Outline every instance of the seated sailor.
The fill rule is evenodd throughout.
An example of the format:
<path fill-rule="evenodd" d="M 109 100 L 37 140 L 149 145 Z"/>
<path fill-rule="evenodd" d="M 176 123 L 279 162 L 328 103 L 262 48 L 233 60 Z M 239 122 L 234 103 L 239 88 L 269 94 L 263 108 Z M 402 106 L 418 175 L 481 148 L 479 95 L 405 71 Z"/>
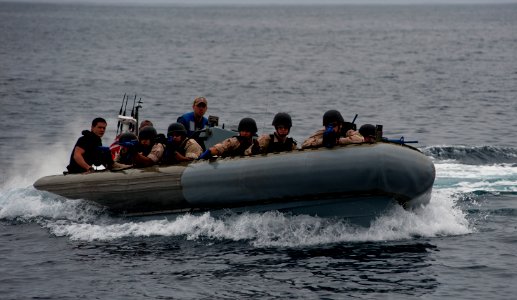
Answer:
<path fill-rule="evenodd" d="M 345 134 L 345 136 L 341 136 L 343 123 L 345 122 L 339 111 L 335 110 L 329 110 L 323 114 L 323 124 L 324 128 L 317 131 L 302 143 L 302 149 L 309 148 L 326 147 L 330 148 L 336 145 L 341 145 L 353 143 L 360 143 L 364 141 L 364 138 L 356 131 L 352 129 L 348 130 Z"/>
<path fill-rule="evenodd" d="M 102 147 L 102 138 L 105 132 L 107 125 L 106 119 L 101 118 L 96 118 L 92 121 L 90 130 L 83 130 L 82 135 L 77 141 L 71 154 L 69 164 L 67 167 L 68 173 L 86 173 L 95 171 L 93 165 L 98 166 L 102 165 L 110 170 L 113 166 L 113 161 L 110 153 L 109 148 L 105 151 L 107 147 Z"/>
<path fill-rule="evenodd" d="M 286 151 L 291 151 L 297 149 L 297 143 L 293 138 L 287 137 L 289 133 L 292 126 L 292 120 L 289 114 L 282 112 L 275 114 L 272 124 L 275 128 L 275 132 L 272 134 L 265 134 L 260 136 L 257 140 L 259 144 L 261 153 L 281 152 Z"/>
<path fill-rule="evenodd" d="M 208 119 L 204 115 L 207 110 L 207 99 L 204 97 L 198 97 L 194 99 L 192 107 L 192 112 L 186 113 L 179 117 L 178 116 L 177 122 L 183 124 L 186 129 L 188 138 L 192 136 L 197 130 L 200 130 L 208 126 Z"/>
<path fill-rule="evenodd" d="M 123 164 L 129 166 L 133 166 L 135 157 L 137 152 L 138 143 L 138 137 L 134 133 L 126 132 L 121 134 L 117 142 L 119 146 L 119 151 L 116 155 L 115 162 Z"/>
<path fill-rule="evenodd" d="M 191 161 L 198 158 L 202 154 L 203 150 L 201 146 L 193 139 L 188 138 L 186 129 L 183 124 L 179 123 L 173 123 L 169 125 L 167 133 L 167 140 L 164 154 L 161 162 L 164 164 L 174 164 L 186 161 Z"/>
<path fill-rule="evenodd" d="M 155 128 L 151 126 L 146 126 L 140 130 L 138 137 L 139 142 L 136 149 L 134 156 L 134 165 L 137 167 L 144 167 L 151 166 L 158 163 L 162 157 L 165 149 L 162 143 L 158 141 L 158 136 L 157 132 Z"/>
<path fill-rule="evenodd" d="M 229 157 L 260 154 L 260 148 L 257 140 L 253 139 L 257 132 L 257 126 L 255 120 L 251 118 L 243 118 L 239 123 L 238 127 L 239 135 L 227 139 L 206 150 L 198 159 L 207 159 L 215 155 L 225 157 Z"/>

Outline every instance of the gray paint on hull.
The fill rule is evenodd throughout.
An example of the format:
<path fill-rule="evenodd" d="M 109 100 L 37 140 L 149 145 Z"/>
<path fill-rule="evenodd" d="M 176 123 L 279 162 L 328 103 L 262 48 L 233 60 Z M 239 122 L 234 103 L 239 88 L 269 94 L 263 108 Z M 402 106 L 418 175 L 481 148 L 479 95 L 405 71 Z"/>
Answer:
<path fill-rule="evenodd" d="M 351 145 L 329 149 L 306 150 L 272 155 L 220 160 L 191 164 L 182 175 L 183 192 L 186 200 L 193 206 L 210 206 L 214 204 L 234 206 L 271 199 L 286 200 L 342 196 L 378 194 L 391 195 L 405 200 L 421 197 L 427 198 L 428 202 L 435 175 L 434 165 L 425 155 L 411 148 L 393 144 L 380 143 L 372 144 Z M 419 201 L 426 202 L 426 198 Z"/>

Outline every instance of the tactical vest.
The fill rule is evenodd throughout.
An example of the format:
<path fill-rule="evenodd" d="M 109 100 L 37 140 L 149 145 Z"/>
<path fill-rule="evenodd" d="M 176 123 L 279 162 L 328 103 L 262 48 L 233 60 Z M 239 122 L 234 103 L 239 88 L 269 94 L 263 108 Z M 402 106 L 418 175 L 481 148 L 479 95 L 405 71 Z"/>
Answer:
<path fill-rule="evenodd" d="M 245 150 L 247 149 L 252 145 L 247 138 L 240 136 L 234 136 L 239 142 L 239 146 L 236 148 L 229 151 L 228 151 L 221 156 L 224 157 L 230 157 L 241 156 L 245 155 Z M 252 153 L 254 154 L 258 154 L 258 150 L 257 153 Z M 256 141 L 253 142 L 256 143 Z"/>
<path fill-rule="evenodd" d="M 293 147 L 293 145 L 297 145 L 293 138 L 286 138 L 285 142 L 283 142 L 275 141 L 275 136 L 274 134 L 270 134 L 270 141 L 266 150 L 267 152 L 268 153 L 277 152 L 292 151 Z"/>
<path fill-rule="evenodd" d="M 136 148 L 137 148 L 137 152 L 141 152 L 143 156 L 147 157 L 150 153 L 151 152 L 154 145 L 155 144 L 150 145 L 149 147 L 145 147 L 140 144 L 138 144 Z"/>
<path fill-rule="evenodd" d="M 162 159 L 162 163 L 167 164 L 173 164 L 180 163 L 176 160 L 175 156 L 175 152 L 179 153 L 184 156 L 186 155 L 186 151 L 185 146 L 189 138 L 186 138 L 181 144 L 176 146 L 172 143 L 167 143 L 165 149 L 165 151 Z"/>

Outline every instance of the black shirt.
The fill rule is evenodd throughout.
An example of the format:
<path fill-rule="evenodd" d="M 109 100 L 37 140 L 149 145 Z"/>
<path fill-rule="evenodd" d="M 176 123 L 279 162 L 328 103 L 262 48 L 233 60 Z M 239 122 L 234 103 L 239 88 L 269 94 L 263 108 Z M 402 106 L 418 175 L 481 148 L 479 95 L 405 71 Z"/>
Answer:
<path fill-rule="evenodd" d="M 67 168 L 69 173 L 82 173 L 88 171 L 80 166 L 75 160 L 73 156 L 74 156 L 75 148 L 79 147 L 85 150 L 84 157 L 85 161 L 90 165 L 100 165 L 99 153 L 98 149 L 102 144 L 101 138 L 87 130 L 82 131 L 83 136 L 78 139 L 71 154 L 70 158 L 70 162 Z"/>

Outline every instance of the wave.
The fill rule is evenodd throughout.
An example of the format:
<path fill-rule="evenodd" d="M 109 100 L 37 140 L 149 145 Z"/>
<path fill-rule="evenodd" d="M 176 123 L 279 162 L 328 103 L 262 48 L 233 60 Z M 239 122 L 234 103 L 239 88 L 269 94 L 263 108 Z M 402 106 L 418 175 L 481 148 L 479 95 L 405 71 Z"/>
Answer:
<path fill-rule="evenodd" d="M 214 215 L 209 212 L 196 215 L 187 213 L 173 216 L 158 216 L 154 218 L 127 218 L 112 216 L 99 207 L 91 205 L 85 201 L 64 199 L 47 193 L 37 191 L 32 187 L 3 191 L 0 195 L 0 220 L 4 223 L 9 221 L 13 227 L 18 223 L 36 223 L 46 229 L 53 235 L 79 241 L 107 241 L 124 239 L 157 237 L 173 237 L 188 240 L 215 242 L 224 241 L 246 242 L 255 247 L 294 247 L 320 245 L 347 242 L 393 241 L 418 238 L 466 234 L 472 232 L 467 216 L 455 206 L 455 202 L 446 191 L 433 192 L 433 200 L 431 204 L 409 212 L 397 205 L 372 222 L 371 226 L 363 227 L 351 224 L 344 218 L 323 218 L 305 215 L 294 215 L 272 211 L 261 213 L 234 213 L 230 211 L 223 215 Z"/>
<path fill-rule="evenodd" d="M 421 149 L 423 153 L 435 159 L 441 161 L 452 160 L 463 164 L 474 165 L 501 164 L 499 163 L 514 164 L 517 166 L 517 149 L 509 147 L 485 146 L 429 146 Z"/>
<path fill-rule="evenodd" d="M 425 152 L 435 160 L 436 176 L 431 202 L 426 206 L 409 212 L 397 206 L 373 221 L 369 227 L 360 227 L 340 218 L 321 218 L 312 216 L 286 214 L 275 211 L 263 213 L 230 213 L 218 216 L 212 213 L 171 215 L 148 218 L 126 218 L 114 216 L 101 208 L 80 200 L 71 200 L 36 190 L 31 186 L 22 188 L 27 182 L 22 179 L 0 188 L 0 222 L 13 224 L 30 222 L 38 224 L 55 236 L 86 242 L 119 240 L 124 239 L 160 237 L 215 243 L 228 241 L 248 243 L 255 247 L 293 247 L 319 245 L 347 242 L 367 242 L 407 240 L 466 234 L 476 231 L 477 223 L 486 221 L 487 216 L 503 214 L 514 216 L 517 211 L 514 207 L 517 191 L 517 168 L 507 163 L 517 156 L 515 149 L 492 147 L 435 146 L 426 148 Z M 463 163 L 472 159 L 469 153 L 475 153 L 477 164 Z"/>
<path fill-rule="evenodd" d="M 436 178 L 432 189 L 453 189 L 457 192 L 465 192 L 481 191 L 503 193 L 508 193 L 517 192 L 517 169 L 514 165 L 506 164 L 476 165 L 462 164 L 452 161 L 440 161 L 435 162 L 436 174 Z"/>

